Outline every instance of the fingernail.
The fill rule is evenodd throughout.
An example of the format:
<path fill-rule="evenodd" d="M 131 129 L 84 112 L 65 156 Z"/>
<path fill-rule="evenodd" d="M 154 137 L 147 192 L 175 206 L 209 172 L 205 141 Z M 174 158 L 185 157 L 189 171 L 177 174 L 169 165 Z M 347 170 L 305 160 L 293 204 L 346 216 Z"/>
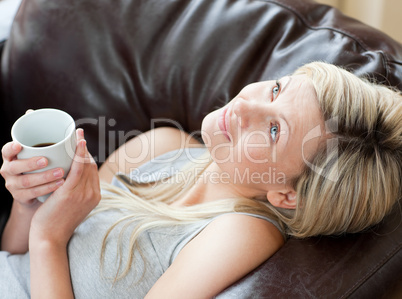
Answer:
<path fill-rule="evenodd" d="M 84 136 L 84 130 L 82 128 L 78 128 L 77 131 L 77 132 L 81 138 L 82 137 Z"/>
<path fill-rule="evenodd" d="M 46 159 L 44 158 L 42 158 L 38 160 L 37 163 L 38 166 L 43 167 L 46 165 Z"/>
<path fill-rule="evenodd" d="M 60 180 L 56 182 L 56 186 L 60 186 L 64 184 L 64 180 Z"/>
<path fill-rule="evenodd" d="M 59 178 L 57 177 L 62 177 L 63 175 L 63 173 L 61 169 L 58 169 L 53 172 L 54 177 Z"/>
<path fill-rule="evenodd" d="M 12 149 L 15 151 L 17 151 L 19 148 L 18 144 L 15 142 L 12 144 Z"/>

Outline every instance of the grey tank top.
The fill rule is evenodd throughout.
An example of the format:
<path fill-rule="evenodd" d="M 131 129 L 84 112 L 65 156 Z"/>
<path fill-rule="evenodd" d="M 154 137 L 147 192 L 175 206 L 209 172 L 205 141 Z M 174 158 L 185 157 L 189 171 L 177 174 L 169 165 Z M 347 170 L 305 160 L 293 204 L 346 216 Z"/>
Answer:
<path fill-rule="evenodd" d="M 130 228 L 121 236 L 122 240 L 120 247 L 118 241 L 120 231 L 119 227 L 112 232 L 108 239 L 104 257 L 104 264 L 103 268 L 100 261 L 102 241 L 108 229 L 119 219 L 125 216 L 125 211 L 111 210 L 94 215 L 81 224 L 76 230 L 68 245 L 68 252 L 73 290 L 76 298 L 109 298 L 143 298 L 162 274 L 166 271 L 184 246 L 202 231 L 214 218 L 200 221 L 196 223 L 166 228 L 156 228 L 148 230 L 139 237 L 139 249 L 134 252 L 134 265 L 125 277 L 115 282 L 115 276 L 118 271 L 123 272 L 128 256 Z M 185 151 L 172 151 L 142 165 L 128 175 L 118 174 L 122 179 L 151 183 L 156 180 L 176 174 L 188 161 L 205 153 L 205 148 L 193 148 Z M 21 255 L 11 255 L 5 252 L 0 252 L 0 294 L 7 295 L 3 298 L 30 298 L 29 281 L 29 254 Z M 268 218 L 252 215 L 254 217 L 262 218 L 272 223 L 283 233 L 277 223 Z M 119 268 L 119 262 L 116 257 L 117 252 L 122 252 L 123 260 Z M 112 184 L 122 188 L 126 188 L 119 180 L 114 179 Z M 140 252 L 145 258 L 145 264 L 141 257 Z"/>

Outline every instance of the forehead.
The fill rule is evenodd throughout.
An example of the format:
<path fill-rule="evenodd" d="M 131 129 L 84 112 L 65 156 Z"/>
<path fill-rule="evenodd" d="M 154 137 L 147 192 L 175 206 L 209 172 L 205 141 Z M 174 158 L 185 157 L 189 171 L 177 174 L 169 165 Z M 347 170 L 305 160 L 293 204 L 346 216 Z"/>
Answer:
<path fill-rule="evenodd" d="M 286 118 L 289 131 L 283 151 L 291 165 L 301 165 L 311 159 L 311 158 L 317 150 L 325 134 L 325 125 L 323 116 L 319 105 L 314 87 L 309 78 L 304 75 L 299 75 L 281 78 L 282 87 L 281 100 L 285 101 L 287 105 L 283 114 Z"/>
<path fill-rule="evenodd" d="M 277 100 L 283 103 L 280 115 L 283 116 L 288 124 L 290 130 L 298 133 L 298 138 L 313 127 L 323 123 L 323 116 L 314 87 L 310 79 L 304 75 L 298 75 L 296 76 L 288 76 L 280 79 L 282 86 L 280 94 Z"/>
<path fill-rule="evenodd" d="M 302 100 L 301 96 L 305 96 L 310 99 L 317 101 L 316 91 L 315 90 L 311 80 L 305 75 L 296 75 L 292 76 L 286 76 L 280 79 L 282 86 L 282 94 L 290 93 L 294 96 L 297 96 L 297 100 Z"/>

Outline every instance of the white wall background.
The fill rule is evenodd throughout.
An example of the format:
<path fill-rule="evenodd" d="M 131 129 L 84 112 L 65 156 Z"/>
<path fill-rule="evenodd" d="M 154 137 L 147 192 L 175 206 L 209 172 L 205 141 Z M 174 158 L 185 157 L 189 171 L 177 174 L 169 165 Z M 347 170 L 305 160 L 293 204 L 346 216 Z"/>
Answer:
<path fill-rule="evenodd" d="M 7 38 L 8 37 L 12 22 L 19 6 L 21 1 L 22 0 L 0 0 L 0 42 Z"/>
<path fill-rule="evenodd" d="M 345 14 L 361 21 L 384 32 L 402 44 L 402 0 L 315 0 L 318 2 L 330 5 L 339 9 Z"/>

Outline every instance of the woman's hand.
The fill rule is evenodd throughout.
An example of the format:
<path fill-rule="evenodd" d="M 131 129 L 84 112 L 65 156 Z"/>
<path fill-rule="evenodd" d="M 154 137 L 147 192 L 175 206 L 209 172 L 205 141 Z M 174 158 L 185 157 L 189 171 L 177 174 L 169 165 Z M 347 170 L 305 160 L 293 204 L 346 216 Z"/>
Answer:
<path fill-rule="evenodd" d="M 37 208 L 41 204 L 35 199 L 38 197 L 54 191 L 63 184 L 64 180 L 62 178 L 64 173 L 62 168 L 51 169 L 40 173 L 26 173 L 32 171 L 39 170 L 47 166 L 48 162 L 45 157 L 33 157 L 29 159 L 17 159 L 17 154 L 22 150 L 22 146 L 16 142 L 8 142 L 2 149 L 3 164 L 0 171 L 6 183 L 6 187 L 13 197 L 16 202 L 27 208 Z"/>
<path fill-rule="evenodd" d="M 28 251 L 28 245 L 29 231 L 32 217 L 41 204 L 36 198 L 54 191 L 64 183 L 63 177 L 64 173 L 62 168 L 51 169 L 40 173 L 25 173 L 32 171 L 41 169 L 47 166 L 48 162 L 46 158 L 42 157 L 35 157 L 28 159 L 17 159 L 17 154 L 22 150 L 22 146 L 16 142 L 8 142 L 2 149 L 3 164 L 0 170 L 1 175 L 5 178 L 6 187 L 14 198 L 13 204 L 10 215 L 2 236 L 1 246 L 1 250 L 5 250 L 15 254 L 20 254 Z"/>
<path fill-rule="evenodd" d="M 96 164 L 87 149 L 82 130 L 78 129 L 77 134 L 78 138 L 76 153 L 69 173 L 63 185 L 52 194 L 39 208 L 32 219 L 29 237 L 31 282 L 31 298 L 74 298 L 71 282 L 67 252 L 67 244 L 75 229 L 100 201 L 100 193 L 99 178 Z"/>
<path fill-rule="evenodd" d="M 57 244 L 61 246 L 66 246 L 75 229 L 85 218 L 100 201 L 100 189 L 97 165 L 88 151 L 82 129 L 77 129 L 77 147 L 75 156 L 69 173 L 63 185 L 55 191 L 37 211 L 32 219 L 30 235 L 30 243 L 37 241 L 45 241 Z"/>
<path fill-rule="evenodd" d="M 31 174 L 23 174 L 25 173 L 45 168 L 48 164 L 46 157 L 33 157 L 29 159 L 23 159 L 17 160 L 17 154 L 22 150 L 22 146 L 16 142 L 10 142 L 3 146 L 2 151 L 3 164 L 0 170 L 0 173 L 5 180 L 7 188 L 16 202 L 27 208 L 33 208 L 36 210 L 40 205 L 36 198 L 54 191 L 63 184 L 64 169 L 58 168 L 39 173 Z M 27 114 L 33 111 L 32 109 L 28 109 L 25 114 Z"/>
<path fill-rule="evenodd" d="M 74 298 L 73 290 L 71 284 L 69 265 L 67 250 L 67 244 L 75 229 L 98 204 L 100 199 L 100 193 L 98 169 L 87 148 L 83 130 L 77 129 L 77 146 L 73 162 L 69 173 L 63 185 L 54 192 L 49 197 L 38 209 L 32 219 L 29 235 L 29 245 L 31 277 L 31 298 Z"/>

